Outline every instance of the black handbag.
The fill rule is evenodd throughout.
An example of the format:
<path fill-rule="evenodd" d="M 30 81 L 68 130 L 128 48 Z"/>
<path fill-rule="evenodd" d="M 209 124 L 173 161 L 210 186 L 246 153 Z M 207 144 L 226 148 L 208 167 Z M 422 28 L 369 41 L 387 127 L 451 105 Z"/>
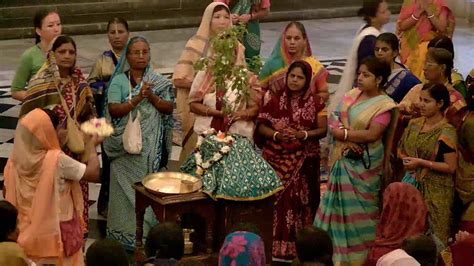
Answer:
<path fill-rule="evenodd" d="M 354 151 L 351 149 L 346 149 L 344 152 L 344 156 L 349 159 L 356 160 L 356 161 L 361 160 L 363 164 L 365 169 L 369 170 L 371 166 L 371 162 L 370 155 L 368 145 L 363 143 L 364 144 L 357 144 L 362 148 L 363 152 L 362 153 L 358 153 Z M 364 156 L 364 152 L 368 153 L 367 154 L 368 160 L 368 165 L 365 161 Z"/>

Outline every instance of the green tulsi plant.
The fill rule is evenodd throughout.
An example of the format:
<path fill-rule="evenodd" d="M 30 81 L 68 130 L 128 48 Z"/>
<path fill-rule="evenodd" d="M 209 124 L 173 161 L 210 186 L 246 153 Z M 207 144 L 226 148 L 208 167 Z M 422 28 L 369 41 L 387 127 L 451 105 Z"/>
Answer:
<path fill-rule="evenodd" d="M 236 64 L 238 46 L 247 30 L 241 24 L 221 32 L 215 36 L 210 41 L 210 46 L 212 50 L 211 56 L 198 60 L 194 66 L 196 70 L 207 70 L 211 72 L 215 83 L 216 89 L 224 94 L 229 90 L 233 91 L 236 97 L 230 99 L 226 97 L 222 99 L 224 104 L 223 109 L 224 113 L 230 114 L 235 112 L 239 105 L 238 103 L 246 102 L 250 98 L 249 89 L 249 80 L 250 72 L 257 73 L 261 70 L 262 64 L 259 57 L 252 58 L 249 62 L 249 67 L 241 64 Z"/>

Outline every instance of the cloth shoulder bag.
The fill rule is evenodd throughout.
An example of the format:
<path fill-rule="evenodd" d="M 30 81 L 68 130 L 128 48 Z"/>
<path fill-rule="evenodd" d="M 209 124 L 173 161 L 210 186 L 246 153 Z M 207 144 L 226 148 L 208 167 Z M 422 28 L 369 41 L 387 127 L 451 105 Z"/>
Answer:
<path fill-rule="evenodd" d="M 142 149 L 142 135 L 140 121 L 140 112 L 141 111 L 137 110 L 137 114 L 134 120 L 132 116 L 132 110 L 129 115 L 129 119 L 126 125 L 122 138 L 123 142 L 123 146 L 126 152 L 130 154 L 140 154 Z M 131 101 L 132 97 L 130 78 L 130 73 L 129 75 L 129 101 Z"/>
<path fill-rule="evenodd" d="M 75 110 L 74 115 L 74 120 L 71 116 L 70 111 L 64 98 L 61 92 L 57 86 L 57 88 L 61 103 L 67 117 L 67 138 L 66 145 L 70 151 L 76 154 L 82 154 L 85 149 L 85 145 L 83 135 L 79 129 L 77 122 L 77 115 Z M 76 99 L 74 94 L 73 97 L 73 106 L 76 107 Z"/>

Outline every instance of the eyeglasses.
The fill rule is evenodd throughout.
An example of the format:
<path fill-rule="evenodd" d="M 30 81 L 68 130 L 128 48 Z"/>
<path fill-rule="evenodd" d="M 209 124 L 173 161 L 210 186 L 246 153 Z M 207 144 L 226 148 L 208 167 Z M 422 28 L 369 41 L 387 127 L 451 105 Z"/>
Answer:
<path fill-rule="evenodd" d="M 129 55 L 136 57 L 141 57 L 148 56 L 149 54 L 149 50 L 136 50 L 132 51 L 129 51 Z"/>

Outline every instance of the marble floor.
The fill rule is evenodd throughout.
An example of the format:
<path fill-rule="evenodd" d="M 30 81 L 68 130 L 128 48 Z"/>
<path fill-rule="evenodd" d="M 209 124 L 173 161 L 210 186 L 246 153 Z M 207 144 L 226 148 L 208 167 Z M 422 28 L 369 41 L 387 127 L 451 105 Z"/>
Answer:
<path fill-rule="evenodd" d="M 346 57 L 355 33 L 362 24 L 361 18 L 338 18 L 336 19 L 310 20 L 303 21 L 307 31 L 314 55 L 327 67 L 330 72 L 329 84 L 334 87 L 338 82 L 344 66 Z M 3 177 L 3 169 L 12 147 L 14 131 L 17 121 L 18 113 L 20 108 L 19 103 L 10 97 L 9 89 L 14 72 L 22 52 L 33 44 L 33 39 L 19 39 L 0 41 L 0 181 Z M 163 30 L 140 32 L 134 32 L 130 35 L 144 35 L 151 44 L 152 62 L 160 73 L 170 74 L 186 42 L 195 32 L 197 28 L 185 28 L 183 29 Z M 474 67 L 474 50 L 472 45 L 474 41 L 474 26 L 462 20 L 458 20 L 454 38 L 456 52 L 455 65 L 464 76 Z M 106 34 L 88 35 L 73 36 L 77 43 L 78 51 L 78 58 L 77 63 L 84 73 L 88 72 L 94 61 L 103 50 L 108 49 Z M 100 184 L 90 184 L 90 199 L 92 204 L 90 208 L 90 222 L 92 230 L 89 236 L 88 245 L 101 236 L 105 223 L 104 218 L 97 214 L 96 203 Z M 276 41 L 280 36 L 282 30 L 287 22 L 262 23 L 262 57 L 267 58 L 270 54 Z M 396 16 L 392 16 L 392 22 L 385 27 L 385 31 L 394 31 Z M 176 161 L 180 150 L 180 146 L 173 146 L 172 161 Z"/>

